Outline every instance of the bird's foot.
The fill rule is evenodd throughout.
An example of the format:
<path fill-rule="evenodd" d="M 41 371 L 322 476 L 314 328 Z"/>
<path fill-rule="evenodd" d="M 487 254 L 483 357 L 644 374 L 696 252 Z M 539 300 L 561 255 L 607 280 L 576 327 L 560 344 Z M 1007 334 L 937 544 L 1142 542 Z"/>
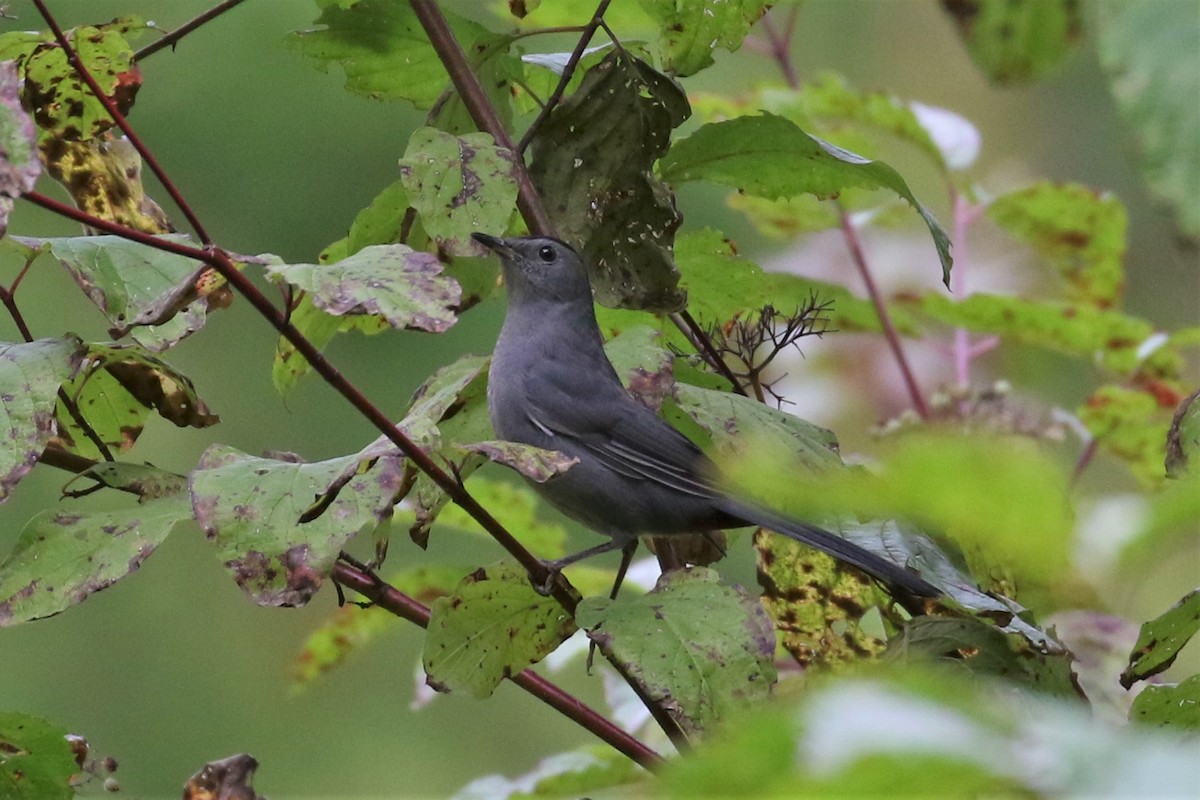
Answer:
<path fill-rule="evenodd" d="M 532 587 L 537 594 L 544 597 L 551 595 L 555 585 L 559 580 L 561 573 L 561 566 L 551 561 L 543 561 L 542 564 L 547 569 L 547 574 L 545 580 L 541 582 L 537 581 L 532 574 L 529 577 Z"/>

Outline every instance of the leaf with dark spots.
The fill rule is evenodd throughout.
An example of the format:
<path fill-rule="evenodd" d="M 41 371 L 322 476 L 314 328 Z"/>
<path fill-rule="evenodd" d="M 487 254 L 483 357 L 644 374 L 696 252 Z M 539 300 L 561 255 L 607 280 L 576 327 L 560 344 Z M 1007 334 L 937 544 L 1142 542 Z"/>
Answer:
<path fill-rule="evenodd" d="M 0 711 L 0 786 L 4 787 L 4 800 L 69 800 L 78 796 L 76 792 L 80 775 L 80 764 L 76 761 L 75 741 L 80 741 L 79 737 L 73 737 L 66 729 L 35 716 L 13 711 Z"/>
<path fill-rule="evenodd" d="M 83 141 L 92 139 L 114 126 L 115 122 L 76 71 L 56 41 L 47 40 L 28 49 L 19 61 L 25 82 L 23 93 L 24 104 L 33 111 L 43 143 L 49 140 L 70 140 Z M 114 100 L 122 114 L 129 112 L 140 83 L 140 78 L 126 34 L 146 27 L 145 23 L 135 18 L 117 19 L 103 26 L 81 26 L 68 33 L 79 59 L 107 96 Z"/>
<path fill-rule="evenodd" d="M 142 503 L 132 508 L 115 511 L 75 513 L 49 510 L 35 516 L 23 529 L 13 550 L 0 566 L 0 627 L 54 615 L 115 583 L 136 569 L 166 537 L 178 522 L 192 518 L 187 494 L 179 493 Z"/>
<path fill-rule="evenodd" d="M 418 212 L 424 230 L 437 244 L 440 252 L 455 256 L 479 256 L 486 250 L 469 237 L 475 231 L 505 231 L 512 215 L 517 193 L 516 169 L 512 152 L 497 145 L 489 134 L 477 133 L 455 136 L 433 128 L 420 128 L 411 135 L 404 157 L 400 162 L 401 180 L 412 206 Z"/>
<path fill-rule="evenodd" d="M 756 601 L 740 589 L 721 586 L 716 572 L 702 568 L 664 573 L 654 590 L 641 598 L 613 601 L 603 598 L 587 598 L 577 607 L 576 620 L 606 656 L 617 661 L 645 695 L 659 701 L 687 733 L 701 733 L 740 706 L 766 698 L 776 677 L 773 661 L 775 638 L 771 620 Z"/>
<path fill-rule="evenodd" d="M 691 115 L 686 96 L 677 83 L 627 52 L 616 50 L 587 72 L 579 90 L 554 110 L 533 138 L 530 176 L 546 203 L 547 210 L 560 236 L 580 250 L 589 269 L 596 298 L 605 305 L 654 311 L 678 311 L 686 301 L 678 285 L 679 276 L 672 257 L 673 238 L 682 220 L 669 187 L 652 175 L 652 165 L 668 151 L 670 133 Z"/>
<path fill-rule="evenodd" d="M 192 503 L 197 521 L 217 546 L 219 559 L 234 573 L 235 580 L 257 604 L 273 606 L 297 606 L 305 604 L 322 584 L 344 544 L 359 531 L 373 530 L 390 518 L 395 497 L 403 482 L 403 471 L 395 458 L 379 458 L 365 470 L 356 473 L 322 514 L 301 523 L 301 518 L 335 478 L 361 462 L 357 454 L 310 464 L 251 456 L 219 444 L 207 449 L 190 477 Z"/>
<path fill-rule="evenodd" d="M 751 26 L 764 14 L 771 4 L 766 0 L 726 0 L 722 2 L 680 2 L 676 0 L 642 0 L 641 4 L 660 26 L 659 40 L 658 44 L 665 70 L 682 77 L 692 75 L 713 64 L 712 53 L 718 46 L 732 52 L 740 48 Z"/>
<path fill-rule="evenodd" d="M 450 596 L 440 598 L 432 604 L 423 657 L 428 685 L 441 692 L 466 691 L 481 699 L 490 696 L 502 680 L 541 660 L 574 632 L 576 626 L 556 600 L 534 593 L 524 568 L 510 562 L 498 562 L 465 577 Z"/>
<path fill-rule="evenodd" d="M 32 468 L 55 433 L 55 409 L 59 387 L 78 370 L 86 352 L 84 345 L 74 337 L 47 339 L 21 344 L 0 344 L 0 385 L 7 389 L 0 397 L 0 438 L 5 444 L 0 450 L 0 502 L 6 499 L 14 487 Z"/>
<path fill-rule="evenodd" d="M 335 263 L 323 265 L 305 264 L 267 265 L 269 274 L 306 292 L 317 307 L 331 315 L 378 315 L 394 327 L 441 332 L 453 325 L 457 319 L 453 311 L 462 295 L 457 283 L 443 274 L 442 264 L 433 255 L 414 251 L 404 244 L 370 246 L 349 257 Z"/>

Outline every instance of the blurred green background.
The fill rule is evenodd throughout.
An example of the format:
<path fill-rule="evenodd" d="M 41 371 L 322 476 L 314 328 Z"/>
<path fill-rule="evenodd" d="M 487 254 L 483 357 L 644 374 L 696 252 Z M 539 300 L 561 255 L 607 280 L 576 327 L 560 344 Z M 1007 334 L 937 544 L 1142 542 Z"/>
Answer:
<path fill-rule="evenodd" d="M 262 762 L 255 786 L 271 797 L 438 796 L 488 772 L 520 773 L 542 756 L 589 742 L 590 736 L 507 684 L 488 703 L 449 695 L 421 712 L 410 711 L 421 634 L 406 624 L 303 693 L 289 691 L 288 669 L 305 637 L 336 605 L 330 590 L 304 610 L 261 609 L 248 604 L 196 529 L 180 527 L 137 574 L 58 617 L 0 632 L 0 708 L 40 714 L 89 738 L 94 747 L 117 758 L 125 797 L 176 797 L 184 780 L 205 761 L 245 751 Z M 283 43 L 285 33 L 312 24 L 316 4 L 294 0 L 252 0 L 142 64 L 144 80 L 131 120 L 221 245 L 240 252 L 277 254 L 289 261 L 314 261 L 321 248 L 344 235 L 353 216 L 394 178 L 409 133 L 425 116 L 402 103 L 372 102 L 346 93 L 337 69 L 325 74 Z M 1056 74 L 1029 87 L 994 89 L 970 63 L 950 20 L 933 0 L 857 0 L 850 25 L 844 0 L 809 0 L 801 11 L 795 47 L 801 77 L 833 69 L 858 86 L 953 109 L 977 125 L 984 139 L 978 172 L 1084 182 L 1117 193 L 1129 211 L 1128 308 L 1168 329 L 1196 322 L 1200 283 L 1196 250 L 1180 242 L 1142 183 L 1090 43 L 1085 43 Z M 269 384 L 275 335 L 242 301 L 168 354 L 225 423 L 207 431 L 179 430 L 155 419 L 129 457 L 186 473 L 207 444 L 220 441 L 249 452 L 289 449 L 313 460 L 350 452 L 374 437 L 374 430 L 319 381 L 309 379 L 284 400 Z M 491 299 L 439 337 L 409 333 L 340 337 L 327 352 L 384 411 L 397 418 L 423 377 L 463 353 L 489 351 L 501 321 L 502 302 Z M 54 336 L 66 328 L 95 341 L 104 338 L 104 322 L 63 271 L 44 258 L 27 277 L 18 297 L 36 336 Z M 213 4 L 211 0 L 48 0 L 64 27 L 138 13 L 169 30 Z M 751 258 L 766 258 L 779 251 L 723 206 L 724 192 L 699 188 L 680 195 L 687 225 L 712 225 L 728 232 Z M 66 475 L 39 467 L 0 511 L 0 552 L 8 551 L 28 517 L 55 502 Z M 745 50 L 717 56 L 717 65 L 684 85 L 732 91 L 775 73 L 769 60 Z M 76 227 L 19 202 L 9 230 L 27 236 L 76 235 Z M 948 226 L 949 216 L 936 176 L 895 164 Z M 458 544 L 435 537 L 427 554 L 396 538 L 392 559 L 451 559 Z M 1128 599 L 1130 609 L 1156 614 L 1188 587 L 1181 583 Z M 31 3 L 9 2 L 0 31 L 43 28 Z M 600 685 L 576 665 L 554 679 L 599 704 Z M 911 266 L 914 280 L 933 286 L 939 278 L 933 263 Z M 502 557 L 498 546 L 461 557 L 484 562 Z M 16 340 L 15 327 L 0 317 L 0 340 Z M 63 198 L 62 190 L 43 179 L 41 191 Z M 0 278 L 10 282 L 16 266 L 3 263 Z M 559 38 L 545 49 L 568 49 L 570 40 Z"/>

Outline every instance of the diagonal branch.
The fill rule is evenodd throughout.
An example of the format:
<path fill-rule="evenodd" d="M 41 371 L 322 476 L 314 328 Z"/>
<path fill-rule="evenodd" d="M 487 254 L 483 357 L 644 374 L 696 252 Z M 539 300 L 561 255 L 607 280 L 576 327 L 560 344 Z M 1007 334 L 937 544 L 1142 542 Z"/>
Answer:
<path fill-rule="evenodd" d="M 217 271 L 285 338 L 296 348 L 322 378 L 391 441 L 420 469 L 431 477 L 438 486 L 475 519 L 529 572 L 535 581 L 548 582 L 553 574 L 514 538 L 494 517 L 467 492 L 459 482 L 437 464 L 402 432 L 343 375 L 233 263 L 225 252 L 214 247 L 199 248 L 160 238 L 86 213 L 35 192 L 25 194 L 24 198 L 49 210 L 111 234 L 205 263 Z M 569 611 L 573 612 L 579 597 L 560 575 L 552 589 L 554 597 Z"/>

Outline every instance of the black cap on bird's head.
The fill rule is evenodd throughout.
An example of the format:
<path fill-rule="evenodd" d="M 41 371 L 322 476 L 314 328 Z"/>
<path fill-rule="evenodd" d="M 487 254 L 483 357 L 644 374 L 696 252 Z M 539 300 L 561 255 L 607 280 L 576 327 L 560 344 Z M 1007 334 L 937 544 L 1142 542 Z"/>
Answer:
<path fill-rule="evenodd" d="M 502 238 L 480 233 L 471 233 L 474 240 L 498 255 L 504 268 L 505 281 L 511 296 L 517 296 L 523 299 L 549 299 L 561 301 L 584 298 L 591 304 L 591 292 L 586 271 L 578 254 L 570 245 L 554 237 L 514 237 Z"/>

